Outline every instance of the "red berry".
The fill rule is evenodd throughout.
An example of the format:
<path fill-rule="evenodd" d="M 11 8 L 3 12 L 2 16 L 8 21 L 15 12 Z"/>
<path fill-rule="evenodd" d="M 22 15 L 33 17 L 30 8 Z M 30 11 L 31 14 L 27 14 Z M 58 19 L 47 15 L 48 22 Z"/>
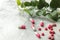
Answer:
<path fill-rule="evenodd" d="M 48 32 L 51 34 L 52 34 L 52 31 Z"/>
<path fill-rule="evenodd" d="M 48 38 L 48 39 L 53 40 L 54 40 L 54 36 L 51 36 L 51 34 Z"/>
<path fill-rule="evenodd" d="M 40 34 L 38 33 L 35 35 L 39 38 L 41 38 Z"/>
<path fill-rule="evenodd" d="M 40 26 L 43 27 L 44 26 L 44 22 L 40 22 Z"/>
<path fill-rule="evenodd" d="M 53 33 L 54 34 L 55 34 L 54 30 Z"/>
<path fill-rule="evenodd" d="M 30 19 L 31 23 L 34 24 L 35 24 L 35 20 L 34 19 Z"/>
<path fill-rule="evenodd" d="M 53 28 L 50 28 L 50 30 L 53 30 Z"/>
<path fill-rule="evenodd" d="M 54 31 L 50 31 L 50 34 L 55 34 L 55 32 Z"/>
<path fill-rule="evenodd" d="M 53 27 L 52 25 L 48 25 L 48 29 L 50 30 L 54 28 Z"/>
<path fill-rule="evenodd" d="M 45 36 L 44 32 L 43 34 L 42 32 L 42 36 Z"/>
<path fill-rule="evenodd" d="M 49 36 L 48 39 L 51 39 L 51 36 Z"/>
<path fill-rule="evenodd" d="M 38 28 L 39 31 L 41 31 L 41 28 Z"/>
<path fill-rule="evenodd" d="M 53 27 L 57 27 L 56 26 L 55 22 L 54 24 L 52 24 Z"/>
<path fill-rule="evenodd" d="M 51 36 L 54 36 L 54 34 L 51 34 Z"/>
<path fill-rule="evenodd" d="M 21 29 L 26 29 L 26 26 L 24 25 L 22 25 L 18 28 Z"/>
<path fill-rule="evenodd" d="M 49 29 L 45 28 L 46 31 Z"/>

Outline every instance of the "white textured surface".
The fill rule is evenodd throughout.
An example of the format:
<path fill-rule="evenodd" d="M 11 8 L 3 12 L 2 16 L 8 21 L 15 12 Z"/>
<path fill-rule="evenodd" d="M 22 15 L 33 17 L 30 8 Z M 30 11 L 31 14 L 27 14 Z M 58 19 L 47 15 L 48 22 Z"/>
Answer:
<path fill-rule="evenodd" d="M 19 26 L 25 22 L 27 20 L 19 16 L 19 12 L 16 6 L 15 0 L 14 1 L 12 0 L 3 0 L 1 1 L 0 2 L 0 40 L 39 40 L 41 39 L 36 38 L 36 36 L 35 36 L 33 31 L 30 27 L 31 24 L 29 22 L 25 23 L 27 26 L 27 30 L 19 30 L 18 27 Z M 59 34 L 58 30 L 60 27 L 60 22 L 57 22 L 57 25 L 59 25 L 55 28 L 54 29 L 56 33 L 55 36 L 55 40 L 60 40 L 60 32 Z M 48 32 L 47 32 L 43 30 L 41 31 L 44 32 L 46 35 L 44 38 L 43 36 L 41 40 L 45 40 L 48 40 L 47 36 L 48 36 Z M 51 22 L 44 20 L 43 20 L 45 23 L 46 28 L 49 22 L 50 24 Z M 36 24 L 37 24 L 42 20 L 40 19 L 34 19 L 36 20 Z M 40 31 L 39 33 L 41 33 Z M 37 21 L 38 21 L 38 22 L 37 23 Z M 37 26 L 36 25 L 36 27 L 37 27 Z"/>

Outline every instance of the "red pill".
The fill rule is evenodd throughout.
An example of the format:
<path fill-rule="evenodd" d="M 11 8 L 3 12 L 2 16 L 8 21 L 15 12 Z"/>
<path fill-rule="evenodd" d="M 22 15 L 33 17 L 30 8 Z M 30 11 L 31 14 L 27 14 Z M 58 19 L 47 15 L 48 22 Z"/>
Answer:
<path fill-rule="evenodd" d="M 44 22 L 40 22 L 40 26 L 43 27 L 44 26 Z"/>
<path fill-rule="evenodd" d="M 18 28 L 21 29 L 26 29 L 26 26 L 24 25 L 22 25 Z"/>

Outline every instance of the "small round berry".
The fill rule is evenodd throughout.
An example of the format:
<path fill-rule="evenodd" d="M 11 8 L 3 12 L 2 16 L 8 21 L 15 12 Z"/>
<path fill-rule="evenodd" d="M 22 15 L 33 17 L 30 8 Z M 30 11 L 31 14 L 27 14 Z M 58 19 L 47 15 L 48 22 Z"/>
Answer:
<path fill-rule="evenodd" d="M 52 30 L 53 30 L 53 28 L 49 29 Z"/>
<path fill-rule="evenodd" d="M 54 36 L 54 34 L 51 34 L 51 36 Z"/>
<path fill-rule="evenodd" d="M 53 34 L 55 34 L 55 31 L 53 31 Z"/>
<path fill-rule="evenodd" d="M 48 39 L 51 39 L 51 36 L 49 36 Z"/>
<path fill-rule="evenodd" d="M 51 30 L 49 33 L 51 34 L 55 34 L 55 32 Z"/>
<path fill-rule="evenodd" d="M 49 29 L 45 28 L 46 31 Z"/>
<path fill-rule="evenodd" d="M 51 25 L 54 27 L 58 26 L 54 23 Z"/>
<path fill-rule="evenodd" d="M 21 29 L 26 29 L 26 26 L 24 25 L 22 25 L 18 28 Z"/>
<path fill-rule="evenodd" d="M 44 32 L 43 34 L 42 32 L 42 36 L 45 36 Z"/>
<path fill-rule="evenodd" d="M 44 22 L 40 22 L 40 26 L 43 27 L 44 26 Z"/>
<path fill-rule="evenodd" d="M 53 26 L 49 24 L 48 27 L 49 30 L 53 29 Z"/>
<path fill-rule="evenodd" d="M 41 31 L 41 28 L 38 28 L 39 31 Z"/>

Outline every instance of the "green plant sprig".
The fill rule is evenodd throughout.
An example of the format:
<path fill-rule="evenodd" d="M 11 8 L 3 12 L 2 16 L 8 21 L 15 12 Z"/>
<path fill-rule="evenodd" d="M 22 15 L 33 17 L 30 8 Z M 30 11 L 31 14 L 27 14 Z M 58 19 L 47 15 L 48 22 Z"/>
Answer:
<path fill-rule="evenodd" d="M 50 4 L 49 5 L 46 1 L 45 3 L 45 0 L 41 0 L 37 1 L 37 0 L 29 2 L 21 2 L 21 0 L 16 0 L 18 6 L 19 6 L 24 9 L 22 10 L 28 13 L 26 14 L 29 14 L 32 18 L 35 13 L 35 17 L 38 16 L 42 16 L 40 15 L 47 16 L 52 19 L 52 20 L 57 21 L 60 19 L 60 12 L 57 11 L 57 8 L 60 8 L 60 0 L 51 0 Z M 46 8 L 51 7 L 49 8 L 53 10 L 51 11 Z M 34 10 L 38 10 L 35 12 L 34 14 Z M 30 7 L 30 8 L 29 9 L 29 7 Z"/>

